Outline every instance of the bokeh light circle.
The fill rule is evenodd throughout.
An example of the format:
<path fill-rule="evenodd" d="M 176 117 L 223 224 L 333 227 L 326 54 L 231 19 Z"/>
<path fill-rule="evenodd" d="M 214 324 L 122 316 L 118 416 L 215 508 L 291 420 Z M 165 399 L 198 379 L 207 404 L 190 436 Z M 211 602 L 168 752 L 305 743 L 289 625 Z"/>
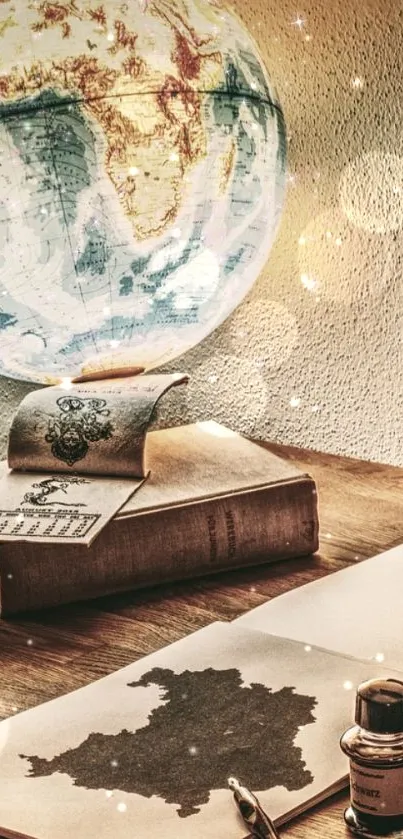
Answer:
<path fill-rule="evenodd" d="M 296 243 L 299 270 L 298 279 L 306 294 L 314 301 L 325 301 L 348 306 L 358 299 L 365 299 L 382 294 L 399 271 L 399 266 L 402 257 L 400 245 L 392 235 L 377 235 L 352 225 L 337 207 L 313 218 L 300 235 Z"/>
<path fill-rule="evenodd" d="M 242 433 L 251 435 L 257 433 L 266 416 L 268 408 L 268 391 L 261 371 L 251 360 L 227 353 L 219 353 L 199 366 L 184 392 L 189 409 L 188 420 L 193 423 L 198 420 L 213 419 L 234 429 L 235 417 L 242 417 Z"/>
<path fill-rule="evenodd" d="M 266 369 L 276 370 L 280 369 L 294 351 L 298 343 L 299 336 L 296 316 L 283 303 L 258 296 L 252 296 L 249 302 L 231 316 L 228 328 L 232 346 L 235 351 L 259 367 Z"/>
<path fill-rule="evenodd" d="M 340 197 L 342 209 L 348 219 L 354 226 L 373 233 L 387 233 L 399 230 L 403 227 L 403 158 L 393 154 L 377 152 L 371 152 L 356 159 L 345 169 L 340 182 Z"/>

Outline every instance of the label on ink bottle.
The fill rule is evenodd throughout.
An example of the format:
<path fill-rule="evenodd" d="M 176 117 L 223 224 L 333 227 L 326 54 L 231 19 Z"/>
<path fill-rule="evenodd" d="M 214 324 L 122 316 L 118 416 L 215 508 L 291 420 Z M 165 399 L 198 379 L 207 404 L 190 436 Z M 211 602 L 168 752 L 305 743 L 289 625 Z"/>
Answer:
<path fill-rule="evenodd" d="M 403 765 L 396 768 L 376 768 L 364 767 L 350 760 L 350 779 L 351 803 L 354 808 L 368 815 L 387 816 L 397 816 L 403 814 Z"/>

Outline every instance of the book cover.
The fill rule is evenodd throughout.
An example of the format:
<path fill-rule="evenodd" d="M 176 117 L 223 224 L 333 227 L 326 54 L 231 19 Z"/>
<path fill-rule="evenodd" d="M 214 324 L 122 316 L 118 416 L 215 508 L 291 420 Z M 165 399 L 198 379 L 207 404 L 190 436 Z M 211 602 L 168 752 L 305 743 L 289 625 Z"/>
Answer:
<path fill-rule="evenodd" d="M 206 422 L 149 433 L 146 454 L 150 477 L 104 528 L 90 547 L 73 544 L 41 544 L 24 531 L 21 522 L 14 541 L 0 546 L 1 615 L 162 583 L 238 567 L 313 553 L 318 548 L 318 517 L 316 487 L 312 478 L 254 443 L 214 422 Z M 54 495 L 44 500 L 52 507 Z"/>
<path fill-rule="evenodd" d="M 84 688 L 12 717 L 0 724 L 1 759 L 0 764 L 0 830 L 5 837 L 29 837 L 33 839 L 84 839 L 91 835 L 103 839 L 150 839 L 224 839 L 246 835 L 227 788 L 227 777 L 235 775 L 256 792 L 264 808 L 280 823 L 346 783 L 347 761 L 339 747 L 339 736 L 351 723 L 355 689 L 360 681 L 386 673 L 383 667 L 230 624 L 217 623 Z"/>

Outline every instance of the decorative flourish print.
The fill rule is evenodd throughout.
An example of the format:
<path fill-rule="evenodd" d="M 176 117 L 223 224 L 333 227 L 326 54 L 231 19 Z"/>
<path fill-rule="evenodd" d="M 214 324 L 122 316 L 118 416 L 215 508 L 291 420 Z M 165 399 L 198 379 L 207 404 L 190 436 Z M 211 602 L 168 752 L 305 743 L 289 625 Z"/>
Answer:
<path fill-rule="evenodd" d="M 106 401 L 102 399 L 66 396 L 58 399 L 57 404 L 60 410 L 59 416 L 50 418 L 48 425 L 48 432 L 45 438 L 46 442 L 51 443 L 51 450 L 54 457 L 65 462 L 70 466 L 87 455 L 89 448 L 89 442 L 95 442 L 108 439 L 113 435 L 114 427 L 109 419 L 105 419 L 110 416 L 110 411 L 106 407 Z"/>
<path fill-rule="evenodd" d="M 79 503 L 60 501 L 49 497 L 59 491 L 67 494 L 68 486 L 89 483 L 86 479 L 78 477 L 68 476 L 63 477 L 52 477 L 32 484 L 32 489 L 37 491 L 30 491 L 25 494 L 23 499 L 22 504 L 31 504 L 42 507 L 43 506 L 55 505 L 73 507 L 79 507 L 88 506 L 84 503 Z"/>

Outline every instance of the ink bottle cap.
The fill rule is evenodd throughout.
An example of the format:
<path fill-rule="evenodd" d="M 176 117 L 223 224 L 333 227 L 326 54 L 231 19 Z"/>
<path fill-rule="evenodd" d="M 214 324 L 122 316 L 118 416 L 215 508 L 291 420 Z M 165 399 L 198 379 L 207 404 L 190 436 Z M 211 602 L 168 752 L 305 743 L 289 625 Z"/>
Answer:
<path fill-rule="evenodd" d="M 356 698 L 355 721 L 360 727 L 378 734 L 395 734 L 403 731 L 403 683 L 393 679 L 379 679 L 367 681 L 359 686 Z"/>

